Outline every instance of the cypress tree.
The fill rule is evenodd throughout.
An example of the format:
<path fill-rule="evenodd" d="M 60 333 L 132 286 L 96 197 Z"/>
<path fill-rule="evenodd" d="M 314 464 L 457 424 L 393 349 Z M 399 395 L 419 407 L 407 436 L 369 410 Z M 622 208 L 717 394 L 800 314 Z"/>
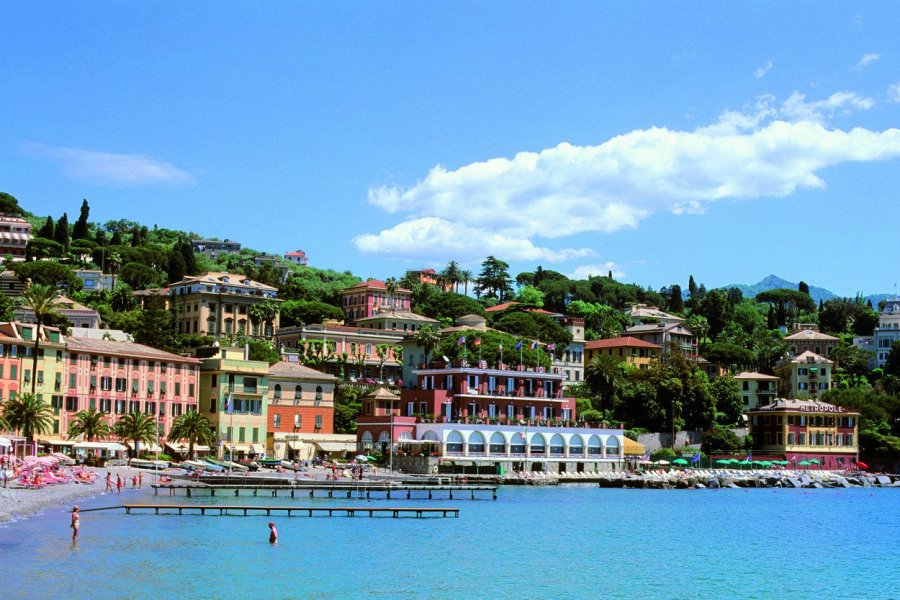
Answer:
<path fill-rule="evenodd" d="M 67 250 L 69 246 L 69 228 L 67 215 L 65 212 L 57 221 L 54 233 L 54 241 L 62 245 Z"/>
<path fill-rule="evenodd" d="M 176 250 L 183 256 L 187 275 L 194 275 L 198 274 L 198 267 L 195 255 L 194 254 L 192 245 L 188 240 L 183 240 L 176 246 Z"/>
<path fill-rule="evenodd" d="M 83 202 L 81 206 L 79 218 L 78 219 L 73 226 L 72 235 L 73 240 L 85 239 L 88 237 L 89 229 L 88 227 L 89 207 L 87 200 L 83 198 Z"/>
<path fill-rule="evenodd" d="M 46 238 L 44 239 L 53 240 L 54 238 L 55 225 L 52 216 L 48 215 L 47 219 L 45 223 L 40 229 L 37 233 L 37 237 Z"/>
<path fill-rule="evenodd" d="M 113 235 L 110 241 L 110 246 L 118 246 L 123 245 L 123 240 L 121 232 L 122 231 L 116 230 Z"/>
<path fill-rule="evenodd" d="M 168 279 L 170 283 L 181 281 L 186 276 L 186 267 L 184 259 L 181 253 L 177 251 L 173 251 L 168 262 Z"/>

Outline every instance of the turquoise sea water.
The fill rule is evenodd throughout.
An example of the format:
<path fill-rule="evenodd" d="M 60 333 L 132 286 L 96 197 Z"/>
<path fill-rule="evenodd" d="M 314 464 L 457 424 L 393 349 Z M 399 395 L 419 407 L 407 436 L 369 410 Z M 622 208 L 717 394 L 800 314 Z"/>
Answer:
<path fill-rule="evenodd" d="M 80 542 L 71 544 L 67 511 L 58 510 L 0 527 L 0 598 L 591 598 L 900 598 L 900 491 L 872 489 L 830 490 L 613 490 L 582 486 L 500 488 L 498 500 L 371 501 L 372 505 L 460 507 L 460 519 L 274 517 L 281 536 L 277 546 L 268 545 L 267 516 L 229 517 L 125 515 L 120 511 L 83 514 Z M 276 498 L 148 498 L 140 499 L 165 503 L 325 504 L 346 505 L 349 501 Z M 82 508 L 113 504 L 136 497 L 104 497 L 81 503 Z"/>

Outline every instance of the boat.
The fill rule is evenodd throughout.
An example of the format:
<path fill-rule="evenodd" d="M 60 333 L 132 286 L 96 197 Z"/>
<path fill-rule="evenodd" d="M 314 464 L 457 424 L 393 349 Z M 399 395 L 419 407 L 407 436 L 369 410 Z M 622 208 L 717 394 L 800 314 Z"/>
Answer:
<path fill-rule="evenodd" d="M 219 467 L 221 471 L 222 470 L 230 469 L 234 471 L 240 471 L 244 472 L 249 470 L 249 468 L 234 462 L 206 457 L 204 460 L 212 465 Z"/>
<path fill-rule="evenodd" d="M 222 467 L 201 461 L 193 460 L 186 460 L 181 463 L 182 467 L 189 470 L 197 471 L 201 471 L 205 469 L 222 471 L 225 469 Z"/>
<path fill-rule="evenodd" d="M 275 458 L 264 458 L 256 460 L 263 468 L 277 468 L 282 465 L 283 461 L 279 459 Z"/>
<path fill-rule="evenodd" d="M 131 467 L 157 470 L 161 470 L 169 468 L 169 464 L 167 461 L 157 460 L 150 460 L 135 458 L 129 460 L 129 464 Z"/>

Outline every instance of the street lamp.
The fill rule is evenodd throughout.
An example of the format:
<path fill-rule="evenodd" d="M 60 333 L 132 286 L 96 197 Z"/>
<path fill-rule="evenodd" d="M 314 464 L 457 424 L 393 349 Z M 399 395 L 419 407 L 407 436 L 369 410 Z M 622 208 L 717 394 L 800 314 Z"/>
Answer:
<path fill-rule="evenodd" d="M 393 443 L 394 433 L 393 404 L 394 400 L 391 397 L 390 404 L 390 439 L 388 447 L 389 457 L 389 471 L 391 479 L 393 479 Z"/>

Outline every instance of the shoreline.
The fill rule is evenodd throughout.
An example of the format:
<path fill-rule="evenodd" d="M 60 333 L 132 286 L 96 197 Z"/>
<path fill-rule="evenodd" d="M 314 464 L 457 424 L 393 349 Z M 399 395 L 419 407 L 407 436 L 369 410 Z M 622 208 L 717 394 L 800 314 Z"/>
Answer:
<path fill-rule="evenodd" d="M 35 516 L 46 511 L 73 505 L 79 501 L 106 496 L 104 477 L 108 470 L 114 476 L 121 473 L 124 478 L 137 474 L 138 470 L 125 467 L 113 467 L 108 469 L 104 468 L 88 468 L 98 473 L 98 479 L 94 484 L 72 483 L 61 485 L 48 485 L 40 489 L 28 489 L 11 485 L 6 488 L 0 487 L 0 526 Z M 152 473 L 144 472 L 144 487 L 135 491 L 129 486 L 123 488 L 123 493 L 136 491 L 143 493 L 150 490 L 152 479 Z"/>

